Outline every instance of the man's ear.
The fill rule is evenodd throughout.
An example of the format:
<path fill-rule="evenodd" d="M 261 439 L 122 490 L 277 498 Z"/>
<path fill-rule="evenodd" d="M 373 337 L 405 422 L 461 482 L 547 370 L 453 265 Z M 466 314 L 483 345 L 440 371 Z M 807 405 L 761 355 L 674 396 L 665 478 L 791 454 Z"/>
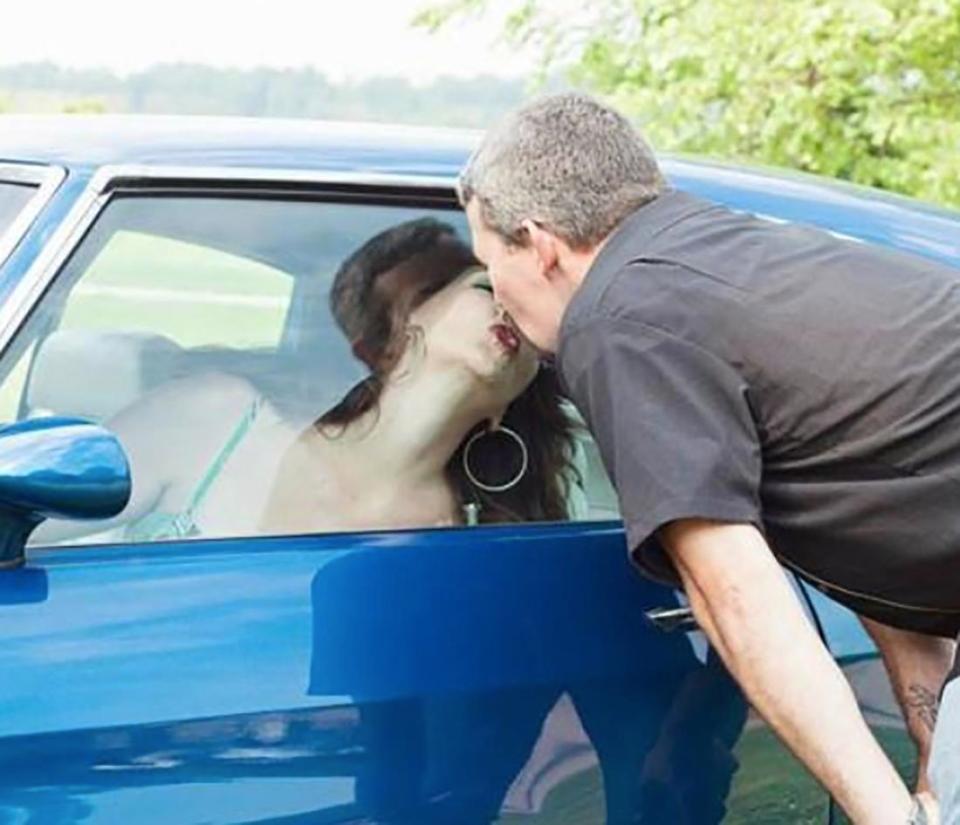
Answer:
<path fill-rule="evenodd" d="M 558 238 L 531 219 L 525 219 L 521 222 L 521 226 L 525 231 L 530 243 L 540 263 L 542 274 L 548 278 L 555 272 L 558 264 L 559 257 Z"/>

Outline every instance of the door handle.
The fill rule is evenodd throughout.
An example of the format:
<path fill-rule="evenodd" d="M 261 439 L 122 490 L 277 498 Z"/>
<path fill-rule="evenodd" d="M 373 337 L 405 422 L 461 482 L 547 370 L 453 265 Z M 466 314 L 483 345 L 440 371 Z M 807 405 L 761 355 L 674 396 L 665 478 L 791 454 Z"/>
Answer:
<path fill-rule="evenodd" d="M 687 632 L 700 629 L 690 607 L 686 606 L 677 607 L 664 607 L 651 609 L 645 612 L 645 616 L 655 627 L 663 632 L 683 631 Z"/>

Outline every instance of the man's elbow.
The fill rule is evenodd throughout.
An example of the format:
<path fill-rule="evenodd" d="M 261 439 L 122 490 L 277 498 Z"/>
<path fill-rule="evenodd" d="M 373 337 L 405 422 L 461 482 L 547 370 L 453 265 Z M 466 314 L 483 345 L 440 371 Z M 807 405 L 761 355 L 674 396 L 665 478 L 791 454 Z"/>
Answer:
<path fill-rule="evenodd" d="M 739 618 L 753 620 L 757 619 L 754 612 L 758 590 L 763 590 L 763 580 L 770 575 L 782 576 L 779 566 L 759 531 L 751 524 L 721 522 L 698 519 L 682 519 L 670 523 L 661 529 L 659 538 L 680 575 L 688 594 L 692 588 L 705 600 L 714 614 L 721 612 L 728 621 L 735 621 Z"/>

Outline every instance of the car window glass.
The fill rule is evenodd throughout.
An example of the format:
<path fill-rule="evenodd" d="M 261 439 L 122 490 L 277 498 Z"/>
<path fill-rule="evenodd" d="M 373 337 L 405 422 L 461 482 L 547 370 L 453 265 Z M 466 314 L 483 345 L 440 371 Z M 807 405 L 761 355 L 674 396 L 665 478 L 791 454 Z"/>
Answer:
<path fill-rule="evenodd" d="M 36 531 L 33 544 L 143 542 L 211 537 L 559 520 L 616 518 L 615 499 L 592 442 L 547 366 L 537 368 L 537 357 L 502 329 L 487 277 L 460 260 L 470 252 L 464 216 L 457 210 L 265 197 L 114 196 L 82 240 L 4 356 L 0 400 L 5 420 L 53 415 L 79 416 L 100 422 L 117 433 L 131 460 L 134 493 L 129 507 L 118 519 L 85 523 L 50 520 Z M 353 291 L 370 261 L 404 258 L 392 246 L 384 253 L 381 233 L 427 219 L 446 224 L 460 263 L 429 286 L 421 261 L 403 270 L 386 299 L 372 292 L 353 304 L 350 289 L 336 319 L 330 305 L 334 275 L 350 260 Z M 401 457 L 395 436 L 376 449 L 368 446 L 386 431 L 382 422 L 443 419 L 431 409 L 446 391 L 429 370 L 477 381 L 474 392 L 505 400 L 510 433 L 486 434 L 482 417 L 448 443 L 440 437 Z M 407 469 L 442 442 L 437 484 L 419 491 Z M 404 398 L 402 415 L 382 408 L 381 399 Z M 413 380 L 430 391 L 395 390 Z M 500 490 L 517 476 L 519 487 Z"/>
<path fill-rule="evenodd" d="M 122 230 L 112 236 L 85 273 L 66 306 L 59 328 L 121 329 L 166 335 L 184 348 L 204 345 L 237 347 L 276 346 L 280 339 L 294 279 L 288 274 L 263 263 L 202 244 L 185 242 L 147 233 Z"/>
<path fill-rule="evenodd" d="M 0 386 L 0 422 L 9 422 L 17 420 L 35 346 L 35 342 L 19 353 L 19 357 L 9 359 L 11 366 L 4 381 Z"/>
<path fill-rule="evenodd" d="M 28 184 L 7 182 L 0 181 L 0 237 L 10 227 L 15 219 L 37 191 L 37 186 Z"/>

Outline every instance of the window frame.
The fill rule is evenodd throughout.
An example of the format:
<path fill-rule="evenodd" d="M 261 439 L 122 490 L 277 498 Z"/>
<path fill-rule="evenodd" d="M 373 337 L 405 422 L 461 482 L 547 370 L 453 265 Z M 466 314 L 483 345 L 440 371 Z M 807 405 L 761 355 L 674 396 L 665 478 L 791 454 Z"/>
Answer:
<path fill-rule="evenodd" d="M 360 173 L 320 170 L 206 166 L 124 165 L 103 166 L 94 174 L 38 255 L 0 306 L 0 381 L 10 369 L 7 361 L 17 355 L 20 333 L 25 331 L 32 314 L 42 303 L 71 258 L 80 248 L 92 228 L 115 196 L 161 197 L 170 195 L 244 198 L 299 199 L 330 203 L 349 203 L 435 209 L 461 210 L 452 179 L 440 177 Z M 40 554 L 76 549 L 72 546 L 51 545 L 31 548 L 31 553 Z"/>
<path fill-rule="evenodd" d="M 0 307 L 0 359 L 7 359 L 16 355 L 18 336 L 96 222 L 115 196 L 187 196 L 300 199 L 330 203 L 347 203 L 461 211 L 454 180 L 448 177 L 294 169 L 239 167 L 113 165 L 101 167 L 92 177 L 46 245 Z M 563 522 L 593 529 L 613 526 L 617 520 L 592 518 L 581 522 Z M 35 546 L 30 552 L 43 553 L 74 549 L 70 546 Z M 0 360 L 0 380 L 4 377 L 8 365 Z M 529 524 L 525 527 L 543 527 L 539 524 Z"/>
<path fill-rule="evenodd" d="M 10 225 L 5 231 L 0 231 L 0 267 L 5 263 L 42 210 L 53 196 L 66 176 L 66 170 L 60 166 L 30 164 L 4 161 L 0 163 L 0 184 L 28 185 L 36 187 L 36 190 Z"/>

